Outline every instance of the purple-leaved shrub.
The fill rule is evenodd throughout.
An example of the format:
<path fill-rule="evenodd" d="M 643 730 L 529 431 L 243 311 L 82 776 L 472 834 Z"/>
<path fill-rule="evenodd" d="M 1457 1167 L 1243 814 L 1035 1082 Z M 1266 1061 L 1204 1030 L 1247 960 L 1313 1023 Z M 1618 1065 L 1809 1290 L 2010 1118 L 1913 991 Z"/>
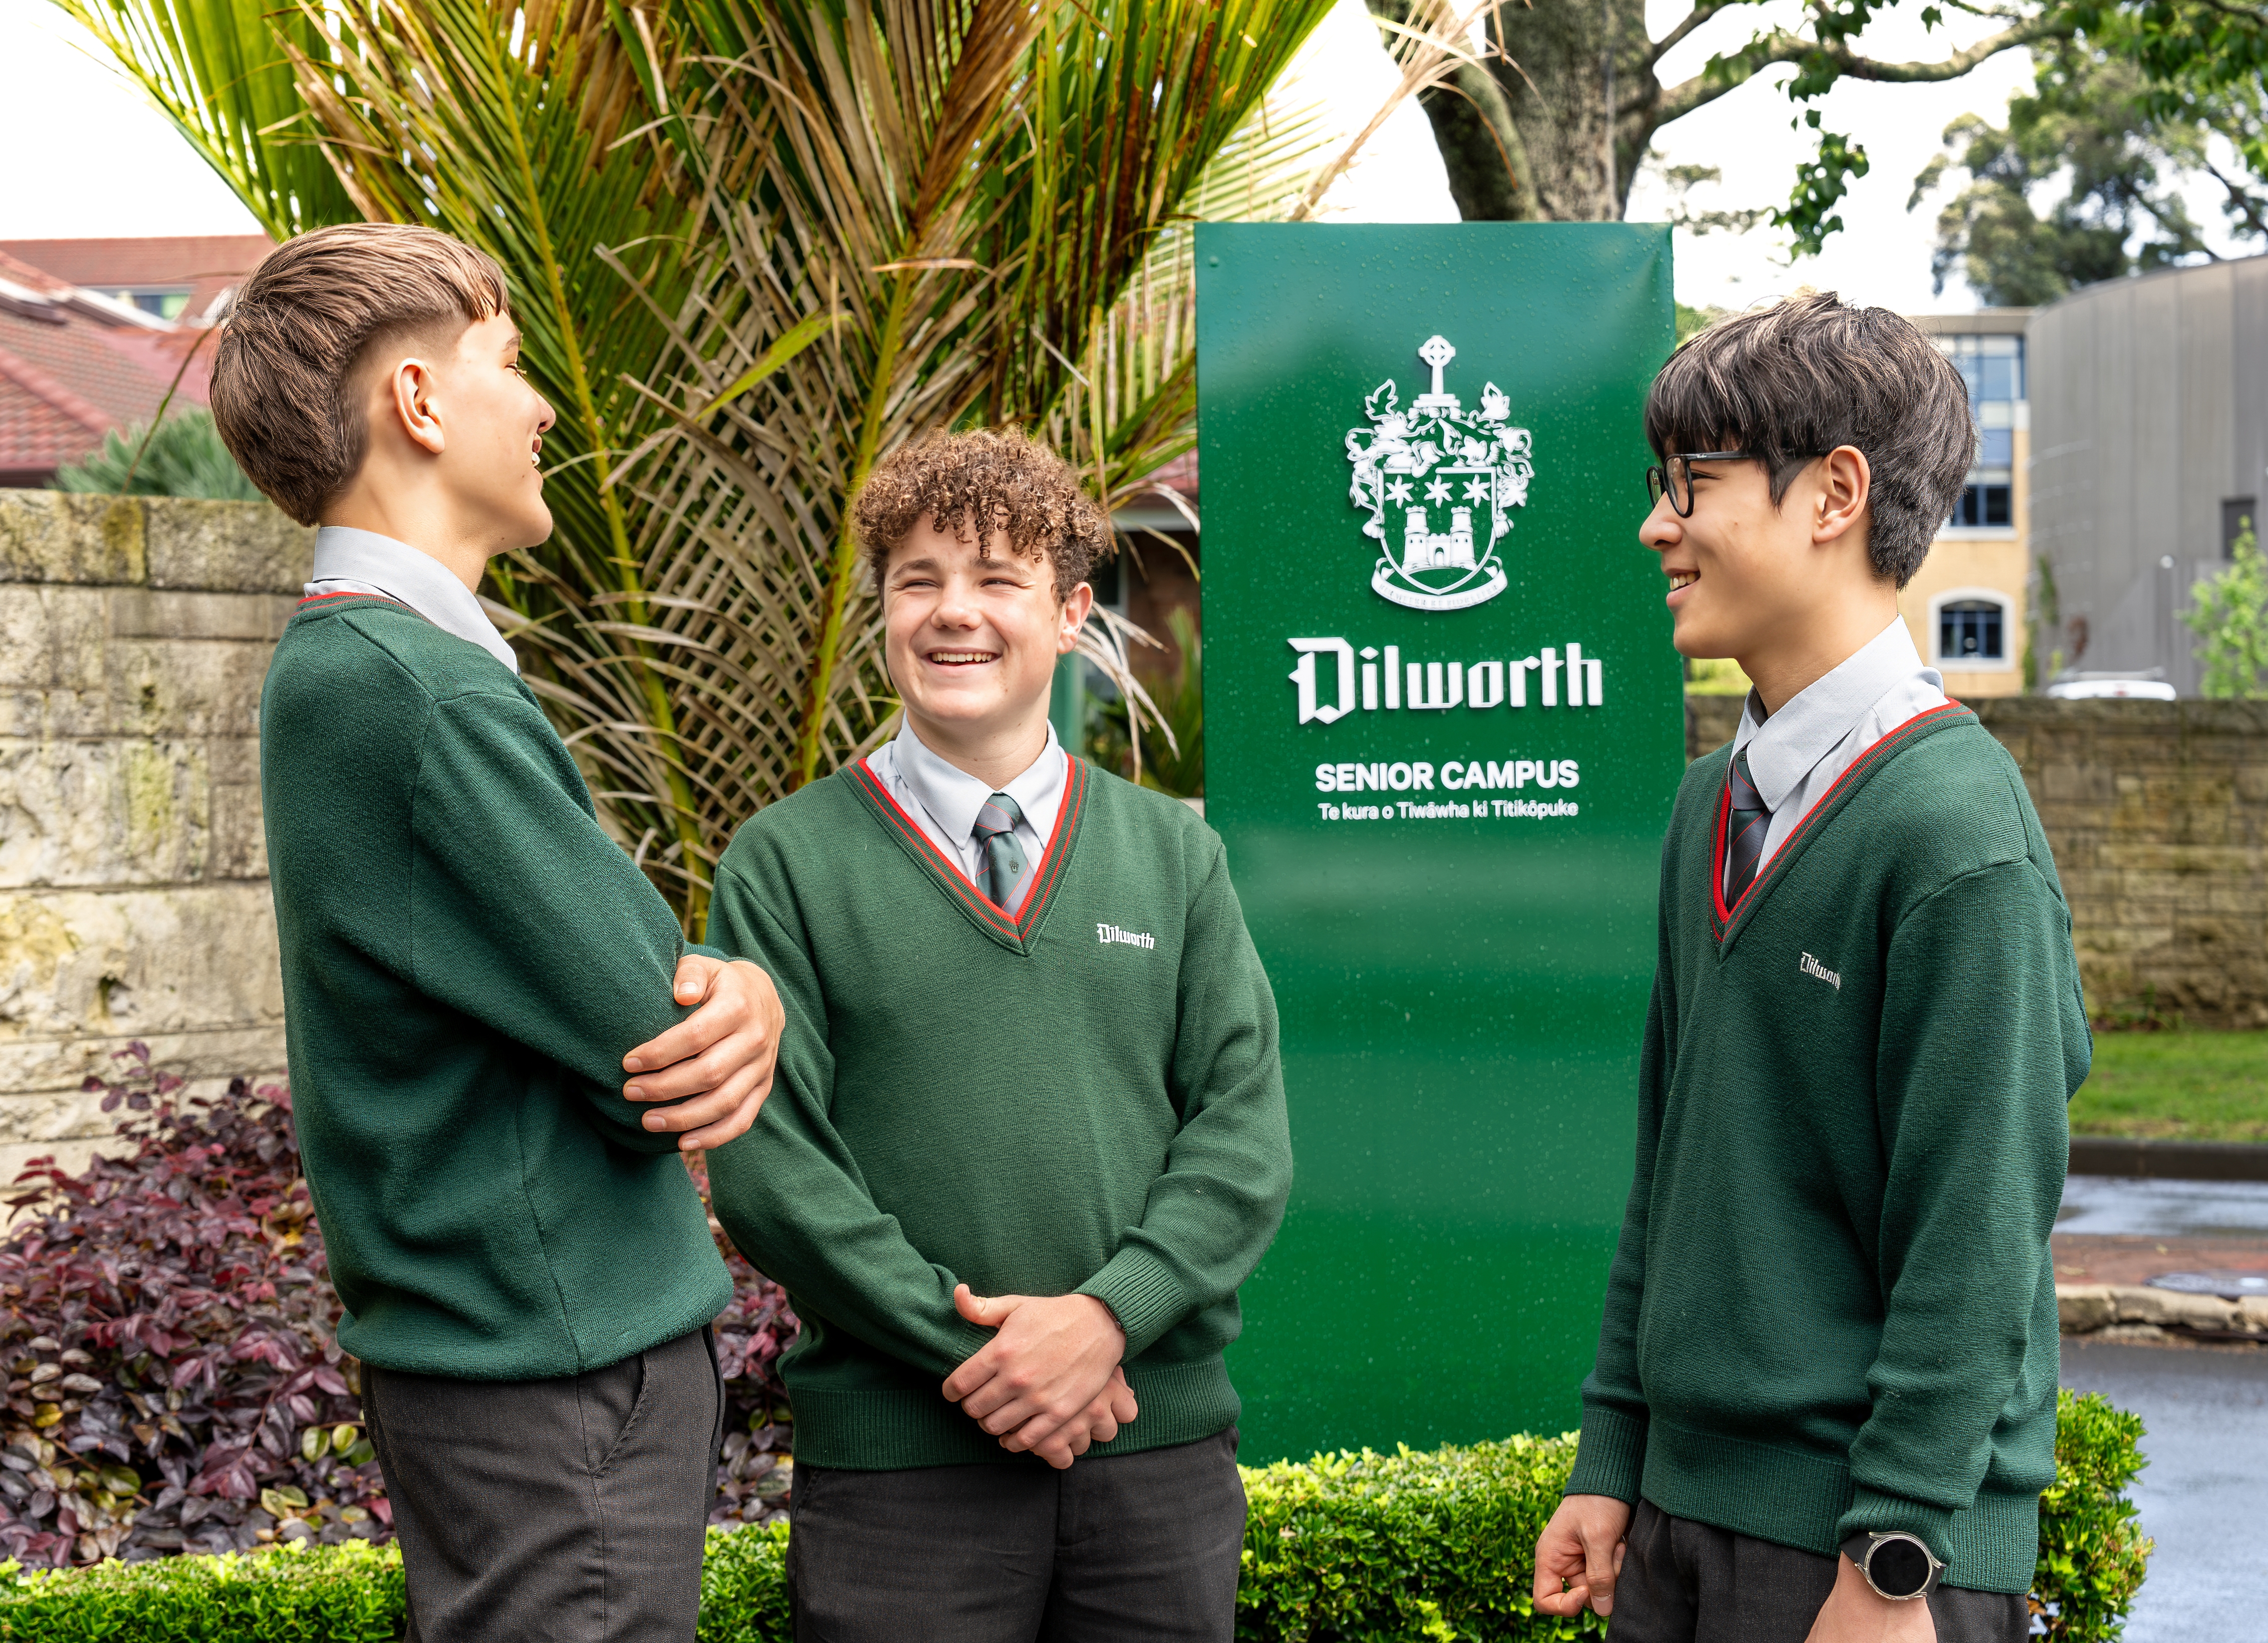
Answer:
<path fill-rule="evenodd" d="M 131 1152 L 73 1175 L 41 1159 L 23 1172 L 0 1262 L 0 1366 L 8 1374 L 0 1410 L 0 1553 L 36 1567 L 247 1548 L 275 1540 L 390 1539 L 390 1512 L 359 1411 L 359 1367 L 334 1337 L 340 1308 L 328 1279 L 321 1236 L 300 1168 L 287 1088 L 234 1080 L 222 1100 L 183 1099 L 181 1079 L 151 1066 L 145 1045 L 132 1045 L 113 1080 L 92 1079 Z M 714 1521 L 764 1521 L 785 1504 L 789 1418 L 775 1360 L 798 1329 L 783 1293 L 725 1246 L 735 1299 L 715 1325 L 729 1404 Z"/>

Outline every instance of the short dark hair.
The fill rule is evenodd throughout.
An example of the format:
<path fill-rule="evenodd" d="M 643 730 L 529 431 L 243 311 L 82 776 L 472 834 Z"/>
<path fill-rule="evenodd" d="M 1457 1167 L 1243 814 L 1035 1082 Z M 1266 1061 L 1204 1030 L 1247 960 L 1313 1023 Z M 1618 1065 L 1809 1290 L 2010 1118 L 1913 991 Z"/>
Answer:
<path fill-rule="evenodd" d="M 1057 598 L 1064 600 L 1116 547 L 1108 519 L 1062 457 L 1012 428 L 934 433 L 905 445 L 876 466 L 858 495 L 852 513 L 855 533 L 879 593 L 890 554 L 924 517 L 932 519 L 938 530 L 977 542 L 980 557 L 988 554 L 993 531 L 1005 532 L 1011 553 L 1051 564 Z"/>
<path fill-rule="evenodd" d="M 316 524 L 323 509 L 351 483 L 367 454 L 368 430 L 359 381 L 360 369 L 381 346 L 431 336 L 459 337 L 467 327 L 509 311 L 505 276 L 488 255 L 447 235 L 421 226 L 361 222 L 317 230 L 293 238 L 269 254 L 239 289 L 224 322 L 210 378 L 209 402 L 219 435 L 245 474 L 285 513 L 302 525 Z"/>
<path fill-rule="evenodd" d="M 1874 571 L 1902 589 L 1918 571 L 1973 466 L 1977 440 L 1963 380 L 1949 358 L 1910 320 L 1885 309 L 1847 306 L 1832 292 L 1803 291 L 1771 306 L 1724 320 L 1693 336 L 1673 354 L 1652 385 L 1646 409 L 1646 434 L 1656 453 L 1740 449 L 1756 453 L 1766 462 L 1775 507 L 1807 462 L 1845 444 L 1866 454 L 1871 471 L 1869 556 Z"/>

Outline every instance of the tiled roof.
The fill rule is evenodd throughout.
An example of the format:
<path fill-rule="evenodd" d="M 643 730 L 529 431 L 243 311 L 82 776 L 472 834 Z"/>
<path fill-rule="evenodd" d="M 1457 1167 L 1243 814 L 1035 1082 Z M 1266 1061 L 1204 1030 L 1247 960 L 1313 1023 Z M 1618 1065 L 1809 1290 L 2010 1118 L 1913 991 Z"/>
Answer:
<path fill-rule="evenodd" d="M 10 483 L 28 483 L 65 464 L 80 460 L 98 445 L 108 424 L 91 427 L 61 409 L 47 397 L 26 387 L 16 379 L 21 365 L 0 352 L 0 472 L 10 475 Z"/>
<path fill-rule="evenodd" d="M 223 291 L 237 284 L 272 247 L 266 236 L 255 235 L 16 240 L 0 240 L 0 252 L 73 285 L 98 290 L 187 284 L 192 288 L 187 313 L 201 316 Z"/>
<path fill-rule="evenodd" d="M 108 430 L 148 422 L 180 374 L 173 404 L 180 409 L 206 403 L 211 333 L 209 328 L 171 325 L 80 288 L 0 251 L 0 475 L 11 483 L 43 483 L 57 466 L 84 459 Z"/>

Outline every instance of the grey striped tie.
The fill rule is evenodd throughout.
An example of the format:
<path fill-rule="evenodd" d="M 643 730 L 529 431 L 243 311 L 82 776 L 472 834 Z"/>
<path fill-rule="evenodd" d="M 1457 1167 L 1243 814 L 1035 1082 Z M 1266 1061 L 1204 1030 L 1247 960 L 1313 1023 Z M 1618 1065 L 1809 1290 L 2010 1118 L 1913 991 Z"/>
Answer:
<path fill-rule="evenodd" d="M 1023 819 L 1020 806 L 1005 792 L 993 792 L 979 811 L 973 835 L 981 845 L 983 858 L 982 887 L 989 898 L 1000 908 L 1008 910 L 1027 868 L 1026 858 L 1012 830 Z"/>

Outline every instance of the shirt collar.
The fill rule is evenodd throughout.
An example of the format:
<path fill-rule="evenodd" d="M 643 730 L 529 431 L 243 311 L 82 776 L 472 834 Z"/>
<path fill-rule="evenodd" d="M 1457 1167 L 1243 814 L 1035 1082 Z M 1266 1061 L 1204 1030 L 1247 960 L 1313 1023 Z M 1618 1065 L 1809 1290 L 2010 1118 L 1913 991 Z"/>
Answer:
<path fill-rule="evenodd" d="M 966 847 L 972 839 L 979 812 L 995 790 L 1006 792 L 1028 819 L 1042 813 L 1044 801 L 1059 792 L 1068 764 L 1050 722 L 1045 747 L 1031 766 L 1000 789 L 993 789 L 953 765 L 928 748 L 914 732 L 909 718 L 903 723 L 893 747 L 899 771 L 910 791 L 957 846 Z"/>
<path fill-rule="evenodd" d="M 1818 763 L 1859 726 L 1876 704 L 1900 682 L 1922 675 L 1932 686 L 1941 688 L 1941 674 L 1924 665 L 1903 617 L 1894 616 L 1888 626 L 1864 647 L 1765 718 L 1758 696 L 1751 690 L 1734 744 L 1735 756 L 1745 750 L 1750 776 L 1766 807 L 1778 811 Z"/>
<path fill-rule="evenodd" d="M 482 647 L 517 674 L 519 663 L 475 595 L 438 559 L 405 543 L 378 534 L 352 527 L 323 527 L 316 533 L 312 586 L 328 582 L 351 582 L 379 590 L 446 631 Z"/>

